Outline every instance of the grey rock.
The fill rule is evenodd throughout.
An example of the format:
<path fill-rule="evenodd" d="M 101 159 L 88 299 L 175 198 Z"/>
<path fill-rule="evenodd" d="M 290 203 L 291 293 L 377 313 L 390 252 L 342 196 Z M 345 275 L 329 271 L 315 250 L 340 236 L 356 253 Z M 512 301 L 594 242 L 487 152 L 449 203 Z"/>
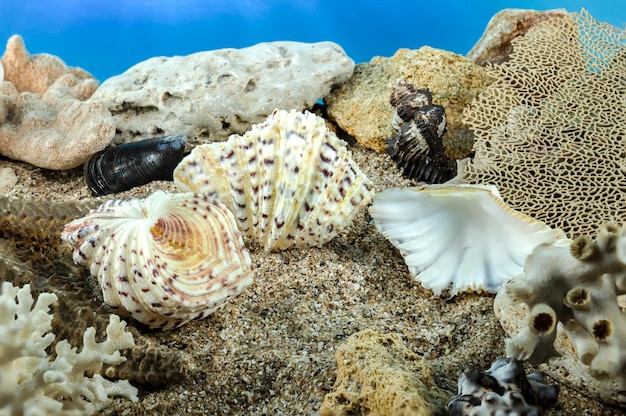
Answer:
<path fill-rule="evenodd" d="M 113 115 L 117 128 L 114 143 L 131 142 L 155 135 L 186 134 L 192 144 L 225 140 L 230 134 L 246 132 L 253 124 L 263 121 L 275 109 L 308 109 L 333 89 L 347 81 L 353 73 L 354 63 L 337 44 L 330 42 L 307 43 L 280 41 L 260 44 L 241 49 L 224 49 L 194 53 L 186 56 L 156 57 L 139 63 L 120 75 L 107 79 L 97 90 L 91 99 L 103 103 Z"/>

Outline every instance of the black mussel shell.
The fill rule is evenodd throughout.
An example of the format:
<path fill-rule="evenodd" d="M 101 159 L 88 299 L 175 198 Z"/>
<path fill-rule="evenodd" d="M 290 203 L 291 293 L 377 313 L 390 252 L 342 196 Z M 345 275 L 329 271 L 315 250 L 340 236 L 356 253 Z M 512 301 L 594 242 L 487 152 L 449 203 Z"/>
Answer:
<path fill-rule="evenodd" d="M 94 195 L 105 195 L 125 191 L 137 186 L 143 185 L 155 180 L 172 180 L 174 170 L 183 158 L 187 139 L 185 135 L 176 135 L 154 138 L 115 146 L 96 153 L 84 164 L 84 177 L 87 185 Z"/>

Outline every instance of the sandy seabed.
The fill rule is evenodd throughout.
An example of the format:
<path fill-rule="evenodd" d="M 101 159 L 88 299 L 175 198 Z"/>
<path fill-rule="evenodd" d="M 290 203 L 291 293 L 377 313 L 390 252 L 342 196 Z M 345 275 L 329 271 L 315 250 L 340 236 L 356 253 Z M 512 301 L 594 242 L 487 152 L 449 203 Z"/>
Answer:
<path fill-rule="evenodd" d="M 362 210 L 352 225 L 324 247 L 267 253 L 247 241 L 256 270 L 255 282 L 225 307 L 207 318 L 168 332 L 145 331 L 165 344 L 188 353 L 194 368 L 188 380 L 181 384 L 160 388 L 140 388 L 139 403 L 132 403 L 123 399 L 113 399 L 99 415 L 313 415 L 319 413 L 325 395 L 332 389 L 337 373 L 335 352 L 344 339 L 356 332 L 367 329 L 400 334 L 410 350 L 428 359 L 435 370 L 435 383 L 455 395 L 458 376 L 468 367 L 489 368 L 493 361 L 504 354 L 504 333 L 493 312 L 493 295 L 463 294 L 450 299 L 438 298 L 411 278 L 400 254 L 375 228 L 367 210 Z M 18 183 L 8 194 L 22 198 L 66 200 L 88 198 L 90 194 L 82 179 L 82 168 L 57 173 L 10 161 L 0 161 L 0 166 L 11 166 L 17 173 Z M 353 157 L 374 183 L 377 191 L 396 186 L 410 186 L 415 184 L 403 178 L 388 156 L 353 144 Z M 620 415 L 622 411 L 593 400 L 564 385 L 560 385 L 559 403 L 547 415 Z M 118 195 L 124 197 L 145 196 L 157 189 L 177 191 L 171 182 L 156 182 Z"/>

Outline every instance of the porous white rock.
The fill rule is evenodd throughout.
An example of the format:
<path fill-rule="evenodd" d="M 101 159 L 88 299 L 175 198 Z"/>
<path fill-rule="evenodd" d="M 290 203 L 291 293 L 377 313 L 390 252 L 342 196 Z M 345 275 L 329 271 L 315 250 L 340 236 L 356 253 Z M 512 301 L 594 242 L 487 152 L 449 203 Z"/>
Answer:
<path fill-rule="evenodd" d="M 311 108 L 318 100 L 349 79 L 354 71 L 354 63 L 337 44 L 330 42 L 309 43 L 279 41 L 258 44 L 242 49 L 224 49 L 200 52 L 185 56 L 155 57 L 139 63 L 117 76 L 106 79 L 90 99 L 104 103 L 113 115 L 117 129 L 114 143 L 128 142 L 158 134 L 186 134 L 191 144 L 226 140 L 233 133 L 242 134 L 254 124 L 262 121 L 277 108 L 302 110 Z"/>

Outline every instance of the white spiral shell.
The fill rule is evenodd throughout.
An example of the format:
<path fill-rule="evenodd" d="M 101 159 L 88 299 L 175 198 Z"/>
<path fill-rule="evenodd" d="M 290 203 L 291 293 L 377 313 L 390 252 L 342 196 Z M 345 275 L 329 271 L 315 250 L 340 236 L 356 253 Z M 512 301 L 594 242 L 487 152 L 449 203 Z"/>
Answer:
<path fill-rule="evenodd" d="M 205 196 L 190 193 L 173 194 L 157 191 L 145 199 L 113 200 L 106 202 L 83 218 L 75 220 L 65 226 L 61 237 L 74 247 L 73 259 L 76 263 L 89 267 L 91 274 L 98 279 L 106 303 L 152 328 L 169 329 L 183 324 L 192 319 L 204 317 L 223 305 L 230 298 L 236 295 L 253 281 L 253 267 L 232 213 L 222 204 Z"/>
<path fill-rule="evenodd" d="M 345 142 L 327 129 L 323 119 L 307 112 L 275 110 L 265 122 L 256 125 L 243 136 L 231 135 L 228 141 L 199 145 L 179 164 L 174 173 L 174 181 L 179 189 L 208 195 L 221 201 L 234 213 L 243 234 L 257 241 L 267 250 L 282 250 L 294 247 L 320 246 L 334 237 L 351 223 L 359 208 L 370 203 L 373 198 L 373 184 L 352 159 Z"/>

